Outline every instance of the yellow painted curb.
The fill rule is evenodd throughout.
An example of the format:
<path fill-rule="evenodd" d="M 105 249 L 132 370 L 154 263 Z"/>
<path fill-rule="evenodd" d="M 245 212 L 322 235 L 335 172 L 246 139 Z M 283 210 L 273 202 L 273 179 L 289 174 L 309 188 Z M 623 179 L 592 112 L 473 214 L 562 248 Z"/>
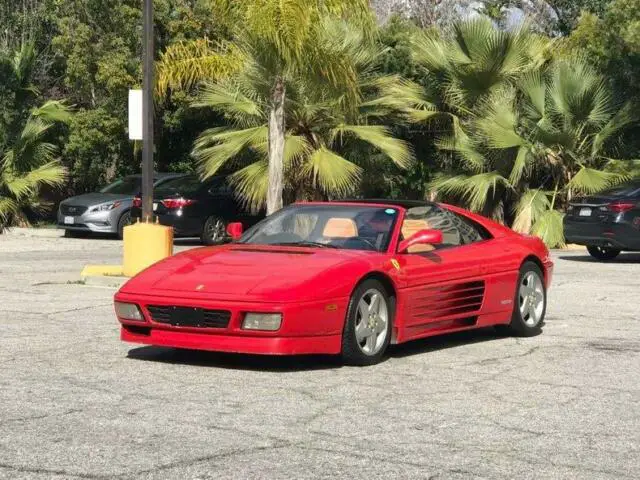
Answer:
<path fill-rule="evenodd" d="M 96 276 L 124 276 L 124 270 L 122 265 L 86 265 L 83 269 L 81 273 L 81 277 Z"/>

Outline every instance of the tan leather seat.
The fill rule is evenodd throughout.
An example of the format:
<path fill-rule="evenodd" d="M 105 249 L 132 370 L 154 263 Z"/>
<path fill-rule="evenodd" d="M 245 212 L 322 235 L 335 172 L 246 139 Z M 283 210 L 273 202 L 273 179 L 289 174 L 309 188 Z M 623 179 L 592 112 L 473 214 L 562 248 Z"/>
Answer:
<path fill-rule="evenodd" d="M 323 231 L 323 237 L 330 238 L 349 238 L 358 236 L 358 232 L 356 224 L 352 219 L 344 218 L 332 218 L 327 221 Z"/>
<path fill-rule="evenodd" d="M 405 240 L 407 239 L 419 231 L 429 229 L 430 227 L 427 221 L 423 219 L 404 219 L 401 229 L 401 234 Z M 413 245 L 407 250 L 407 253 L 421 253 L 435 250 L 435 246 L 428 244 L 419 244 Z"/>

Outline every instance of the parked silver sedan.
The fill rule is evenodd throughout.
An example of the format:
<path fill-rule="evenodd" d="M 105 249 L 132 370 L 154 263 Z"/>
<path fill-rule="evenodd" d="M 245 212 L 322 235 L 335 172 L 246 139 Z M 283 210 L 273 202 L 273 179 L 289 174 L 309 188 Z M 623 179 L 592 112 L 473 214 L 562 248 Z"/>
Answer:
<path fill-rule="evenodd" d="M 116 234 L 122 239 L 124 227 L 131 222 L 130 211 L 134 197 L 140 194 L 141 188 L 141 175 L 130 175 L 115 181 L 98 192 L 85 194 L 69 198 L 61 202 L 58 209 L 57 218 L 58 228 L 64 229 L 66 236 L 76 236 L 92 232 Z M 179 177 L 184 175 L 177 173 L 159 173 L 154 175 L 154 185 L 157 186 L 168 180 Z"/>

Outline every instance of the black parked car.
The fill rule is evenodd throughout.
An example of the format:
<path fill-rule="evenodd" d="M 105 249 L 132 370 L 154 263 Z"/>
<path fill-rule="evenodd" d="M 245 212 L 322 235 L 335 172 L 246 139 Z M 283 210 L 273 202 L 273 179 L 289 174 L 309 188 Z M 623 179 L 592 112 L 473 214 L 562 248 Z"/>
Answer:
<path fill-rule="evenodd" d="M 596 195 L 578 199 L 570 204 L 564 219 L 564 232 L 567 243 L 585 245 L 592 256 L 600 260 L 607 260 L 615 258 L 621 251 L 640 251 L 640 181 L 634 181 L 608 190 Z"/>
<path fill-rule="evenodd" d="M 223 242 L 226 238 L 226 225 L 231 222 L 241 222 L 246 229 L 264 218 L 264 214 L 252 214 L 246 210 L 238 200 L 225 177 L 217 176 L 201 182 L 195 175 L 187 175 L 164 183 L 154 190 L 153 209 L 161 224 L 174 227 L 174 236 L 188 237 L 193 236 L 199 236 L 204 244 L 210 245 Z M 131 215 L 134 220 L 141 217 L 141 200 L 138 196 L 134 201 L 131 211 Z"/>

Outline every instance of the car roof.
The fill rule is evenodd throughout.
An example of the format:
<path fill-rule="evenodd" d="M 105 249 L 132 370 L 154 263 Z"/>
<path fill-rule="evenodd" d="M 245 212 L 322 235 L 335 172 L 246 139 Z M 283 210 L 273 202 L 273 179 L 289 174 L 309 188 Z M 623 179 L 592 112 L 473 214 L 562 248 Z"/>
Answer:
<path fill-rule="evenodd" d="M 188 175 L 189 174 L 184 173 L 172 172 L 154 172 L 153 177 L 153 178 L 157 179 L 174 178 L 180 177 Z M 133 178 L 140 178 L 143 176 L 140 174 L 129 174 L 131 175 L 127 175 L 124 177 Z"/>
<path fill-rule="evenodd" d="M 392 199 L 346 199 L 342 200 L 337 200 L 332 203 L 345 203 L 364 204 L 387 205 L 405 208 L 406 209 L 426 206 L 429 205 L 434 205 L 434 203 L 423 200 Z"/>

